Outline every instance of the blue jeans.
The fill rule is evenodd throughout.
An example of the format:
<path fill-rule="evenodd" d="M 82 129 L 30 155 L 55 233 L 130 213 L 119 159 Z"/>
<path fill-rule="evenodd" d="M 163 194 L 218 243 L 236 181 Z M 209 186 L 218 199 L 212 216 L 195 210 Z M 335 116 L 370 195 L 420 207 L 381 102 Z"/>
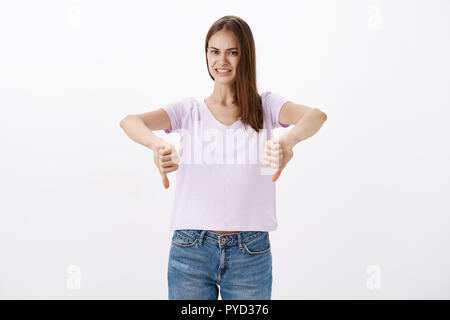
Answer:
<path fill-rule="evenodd" d="M 220 234 L 205 230 L 175 230 L 173 234 L 169 257 L 168 270 L 168 286 L 169 300 L 191 299 L 196 300 L 218 300 L 219 288 L 222 300 L 237 300 L 247 299 L 270 300 L 272 284 L 272 259 L 269 236 L 269 232 L 263 231 L 248 231 L 230 234 Z"/>

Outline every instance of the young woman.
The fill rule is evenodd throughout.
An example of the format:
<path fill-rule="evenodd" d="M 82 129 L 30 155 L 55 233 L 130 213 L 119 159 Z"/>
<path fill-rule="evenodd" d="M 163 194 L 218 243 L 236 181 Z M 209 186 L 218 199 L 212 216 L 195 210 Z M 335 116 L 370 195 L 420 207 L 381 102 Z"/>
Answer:
<path fill-rule="evenodd" d="M 272 279 L 272 260 L 269 233 L 277 228 L 275 205 L 275 182 L 293 155 L 294 144 L 315 134 L 326 120 L 326 115 L 318 109 L 297 104 L 269 91 L 258 94 L 256 83 L 256 71 L 255 48 L 252 32 L 246 22 L 235 16 L 224 16 L 212 25 L 206 36 L 205 49 L 207 68 L 214 85 L 213 93 L 205 99 L 190 97 L 173 102 L 153 111 L 137 115 L 129 115 L 121 121 L 121 126 L 131 139 L 150 148 L 153 152 L 155 164 L 159 170 L 165 188 L 170 187 L 167 174 L 177 170 L 175 198 L 171 219 L 171 228 L 173 233 L 168 265 L 169 299 L 218 299 L 219 287 L 222 299 L 271 299 Z M 176 132 L 180 135 L 180 158 L 173 145 L 154 135 L 152 130 L 163 130 L 167 133 Z M 272 139 L 272 128 L 296 126 L 276 139 Z"/>

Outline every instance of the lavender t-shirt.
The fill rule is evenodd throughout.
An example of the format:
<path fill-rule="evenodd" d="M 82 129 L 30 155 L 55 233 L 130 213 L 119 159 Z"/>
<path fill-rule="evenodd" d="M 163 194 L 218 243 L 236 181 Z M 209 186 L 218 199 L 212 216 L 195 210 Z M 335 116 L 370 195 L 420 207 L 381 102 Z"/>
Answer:
<path fill-rule="evenodd" d="M 180 144 L 179 151 L 180 161 L 176 176 L 175 197 L 170 222 L 171 230 L 188 229 L 234 231 L 274 231 L 278 226 L 276 215 L 275 184 L 271 178 L 275 170 L 264 163 L 264 150 L 267 140 L 272 139 L 272 128 L 286 127 L 290 125 L 279 123 L 278 117 L 281 108 L 287 99 L 268 91 L 261 93 L 264 115 L 264 127 L 258 134 L 249 124 L 246 131 L 241 119 L 228 126 L 216 120 L 203 99 L 188 97 L 161 107 L 168 113 L 172 129 L 163 130 L 167 133 L 175 132 L 180 135 Z"/>

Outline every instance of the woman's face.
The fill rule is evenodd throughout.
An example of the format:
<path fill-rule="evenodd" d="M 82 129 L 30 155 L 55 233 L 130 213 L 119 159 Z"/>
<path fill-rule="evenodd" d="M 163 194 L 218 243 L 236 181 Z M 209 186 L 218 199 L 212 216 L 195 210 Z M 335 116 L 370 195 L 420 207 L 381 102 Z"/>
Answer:
<path fill-rule="evenodd" d="M 207 52 L 207 56 L 209 71 L 216 81 L 219 81 L 224 83 L 233 82 L 236 76 L 236 70 L 240 57 L 240 53 L 237 40 L 233 32 L 226 30 L 221 30 L 217 32 L 209 39 Z M 221 73 L 216 69 L 221 69 L 230 70 L 230 72 Z"/>

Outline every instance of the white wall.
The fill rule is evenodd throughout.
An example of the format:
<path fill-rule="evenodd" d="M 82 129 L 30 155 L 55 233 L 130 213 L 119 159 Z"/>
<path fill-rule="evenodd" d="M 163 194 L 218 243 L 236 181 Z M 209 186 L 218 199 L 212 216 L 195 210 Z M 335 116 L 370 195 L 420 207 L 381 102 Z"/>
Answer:
<path fill-rule="evenodd" d="M 449 140 L 450 76 L 450 1 L 380 1 L 213 1 L 50 1 L 0 0 L 0 198 L 0 298 L 75 299 L 84 298 L 167 299 L 167 266 L 170 243 L 169 217 L 176 183 L 174 173 L 169 173 L 170 189 L 164 189 L 150 150 L 130 140 L 118 125 L 123 116 L 153 110 L 185 96 L 207 97 L 214 87 L 207 72 L 203 47 L 207 30 L 214 21 L 227 14 L 240 15 L 251 27 L 256 43 L 259 92 L 270 90 L 296 102 L 323 110 L 329 118 L 319 133 L 295 146 L 293 158 L 277 182 L 277 213 L 280 227 L 271 234 L 273 262 L 273 299 L 385 299 L 450 298 Z M 157 135 L 173 140 L 177 138 L 158 130 Z"/>

